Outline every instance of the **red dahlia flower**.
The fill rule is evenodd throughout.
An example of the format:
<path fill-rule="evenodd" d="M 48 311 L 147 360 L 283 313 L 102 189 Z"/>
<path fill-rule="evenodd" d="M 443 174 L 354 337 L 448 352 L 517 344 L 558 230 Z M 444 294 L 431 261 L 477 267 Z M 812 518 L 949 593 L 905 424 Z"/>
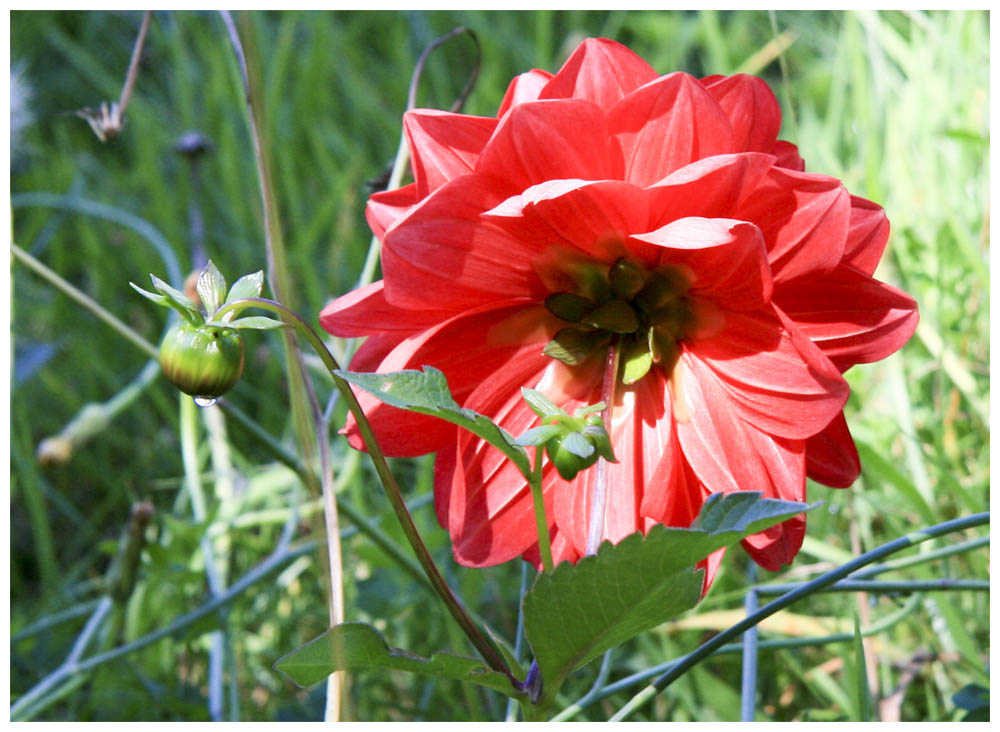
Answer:
<path fill-rule="evenodd" d="M 917 324 L 916 304 L 908 295 L 872 278 L 890 230 L 881 206 L 849 194 L 839 180 L 805 171 L 795 145 L 777 140 L 781 117 L 775 97 L 763 81 L 747 75 L 697 79 L 681 72 L 660 76 L 629 49 L 605 39 L 582 42 L 557 75 L 534 69 L 512 81 L 496 118 L 414 109 L 403 119 L 416 182 L 370 198 L 367 219 L 382 243 L 384 280 L 336 299 L 320 315 L 322 326 L 337 337 L 369 336 L 351 363 L 352 370 L 388 372 L 431 365 L 445 372 L 457 402 L 492 417 L 515 436 L 533 426 L 536 417 L 521 397 L 521 386 L 536 388 L 569 412 L 602 399 L 603 365 L 610 345 L 617 342 L 623 362 L 609 431 L 618 463 L 609 466 L 603 537 L 614 542 L 657 523 L 687 527 L 711 492 L 753 490 L 778 499 L 804 501 L 806 476 L 831 486 L 848 486 L 859 474 L 858 456 L 842 412 L 850 388 L 841 375 L 850 365 L 882 359 L 904 345 Z M 471 566 L 493 565 L 520 556 L 539 561 L 530 491 L 519 471 L 480 439 L 440 420 L 396 409 L 360 396 L 382 448 L 395 457 L 436 452 L 435 493 L 438 518 L 450 533 L 457 562 Z M 595 469 L 566 482 L 547 464 L 542 484 L 556 561 L 578 559 L 585 550 Z M 801 546 L 806 521 L 800 517 L 745 540 L 745 548 L 760 565 L 773 571 L 792 560 Z M 347 425 L 352 445 L 361 446 L 354 424 Z"/>

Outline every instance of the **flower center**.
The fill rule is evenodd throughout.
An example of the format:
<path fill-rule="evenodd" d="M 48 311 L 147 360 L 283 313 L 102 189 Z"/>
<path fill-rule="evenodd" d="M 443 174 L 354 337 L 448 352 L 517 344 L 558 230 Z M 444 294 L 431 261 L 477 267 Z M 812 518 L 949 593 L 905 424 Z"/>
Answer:
<path fill-rule="evenodd" d="M 657 365 L 669 376 L 680 354 L 680 342 L 692 335 L 695 325 L 694 308 L 686 294 L 690 286 L 690 279 L 680 268 L 668 265 L 652 271 L 621 257 L 606 271 L 598 267 L 589 267 L 578 272 L 576 291 L 554 293 L 545 299 L 545 307 L 554 315 L 572 325 L 560 329 L 544 350 L 544 354 L 570 365 L 577 365 L 609 346 L 616 335 L 621 349 L 622 377 L 625 384 L 632 384 L 647 374 L 653 365 Z"/>

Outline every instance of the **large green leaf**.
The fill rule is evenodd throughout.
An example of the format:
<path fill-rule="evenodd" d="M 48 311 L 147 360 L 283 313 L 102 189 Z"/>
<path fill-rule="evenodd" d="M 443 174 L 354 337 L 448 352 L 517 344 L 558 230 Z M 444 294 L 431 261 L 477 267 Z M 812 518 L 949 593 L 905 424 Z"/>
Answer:
<path fill-rule="evenodd" d="M 364 373 L 339 370 L 335 373 L 346 381 L 363 389 L 387 404 L 440 418 L 464 428 L 480 437 L 499 449 L 512 460 L 525 477 L 531 473 L 530 461 L 526 451 L 516 443 L 512 436 L 485 416 L 470 409 L 460 407 L 453 399 L 444 374 L 433 367 L 425 366 L 423 371 L 411 370 L 389 373 Z"/>
<path fill-rule="evenodd" d="M 693 565 L 715 551 L 818 505 L 763 499 L 758 492 L 740 492 L 727 495 L 715 494 L 709 497 L 692 529 L 654 526 L 647 535 L 633 534 L 615 545 L 605 541 L 596 555 L 581 559 L 577 564 L 562 563 L 550 574 L 541 574 L 523 601 L 525 632 L 541 672 L 543 685 L 542 706 L 549 704 L 568 674 L 607 650 L 686 611 L 699 602 L 703 575 Z"/>
<path fill-rule="evenodd" d="M 335 626 L 320 636 L 278 660 L 276 667 L 301 686 L 308 686 L 319 682 L 337 670 L 349 671 L 378 668 L 405 671 L 474 683 L 513 697 L 523 696 L 505 675 L 490 669 L 477 659 L 439 651 L 427 658 L 388 646 L 381 634 L 371 626 L 363 623 L 347 622 Z"/>

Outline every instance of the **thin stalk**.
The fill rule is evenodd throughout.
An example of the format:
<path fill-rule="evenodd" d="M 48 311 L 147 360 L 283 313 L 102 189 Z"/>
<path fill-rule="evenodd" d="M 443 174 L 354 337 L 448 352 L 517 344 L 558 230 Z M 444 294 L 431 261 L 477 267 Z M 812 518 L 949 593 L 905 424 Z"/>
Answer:
<path fill-rule="evenodd" d="M 10 712 L 11 721 L 21 721 L 27 718 L 22 715 L 53 689 L 59 686 L 77 671 L 78 662 L 96 633 L 104 619 L 114 606 L 111 596 L 105 595 L 100 601 L 78 637 L 65 661 L 55 670 L 43 679 L 12 705 Z"/>
<path fill-rule="evenodd" d="M 551 546 L 551 541 L 546 513 L 542 488 L 542 447 L 537 447 L 535 453 L 535 460 L 529 480 L 532 496 L 541 559 L 544 572 L 551 573 L 554 567 Z"/>
<path fill-rule="evenodd" d="M 102 306 L 17 245 L 11 242 L 11 249 L 13 256 L 59 290 L 73 299 L 153 359 L 158 359 L 158 352 L 156 348 L 130 327 L 108 311 Z"/>
<path fill-rule="evenodd" d="M 416 93 L 426 60 L 431 52 L 440 45 L 454 37 L 463 33 L 469 34 L 475 43 L 478 53 L 480 49 L 478 38 L 474 31 L 463 27 L 458 27 L 428 44 L 422 52 L 414 68 L 409 85 L 406 110 L 414 109 L 416 102 Z M 409 162 L 409 152 L 405 134 L 401 131 L 400 138 L 386 190 L 394 190 L 400 187 Z M 356 287 L 361 288 L 373 282 L 380 255 L 380 241 L 373 235 L 363 268 Z M 459 111 L 470 93 L 478 77 L 481 55 L 477 53 L 476 63 L 463 91 L 452 105 L 450 112 Z"/>
<path fill-rule="evenodd" d="M 197 449 L 198 442 L 197 429 L 198 418 L 196 405 L 190 397 L 179 393 L 180 404 L 181 450 L 187 488 L 195 521 L 202 524 L 206 521 L 208 512 L 200 477 Z M 209 712 L 213 721 L 221 721 L 223 717 L 224 702 L 223 697 L 223 665 L 226 647 L 225 630 L 225 613 L 220 613 L 220 627 L 209 634 L 210 645 L 209 658 L 208 698 Z M 223 579 L 216 563 L 212 543 L 206 531 L 201 537 L 199 543 L 205 566 L 205 571 L 211 597 L 216 598 L 224 592 L 225 588 Z"/>
<path fill-rule="evenodd" d="M 523 604 L 524 598 L 531 584 L 532 569 L 526 561 L 521 563 L 521 572 L 518 613 L 515 635 L 514 658 L 518 663 L 522 662 L 525 641 L 524 632 L 524 619 Z M 516 699 L 508 698 L 505 719 L 506 723 L 516 721 L 516 712 L 518 705 Z"/>
<path fill-rule="evenodd" d="M 43 617 L 26 626 L 10 637 L 10 644 L 14 644 L 37 635 L 65 622 L 92 612 L 100 601 L 98 599 L 86 601 Z"/>
<path fill-rule="evenodd" d="M 757 626 L 752 626 L 743 636 L 742 642 L 743 650 L 741 697 L 741 722 L 753 722 L 755 718 L 755 712 L 757 677 L 758 650 L 759 644 Z M 756 566 L 755 562 L 750 562 L 747 571 L 747 581 L 751 586 L 747 592 L 744 605 L 746 614 L 751 617 L 758 609 L 758 591 L 752 586 L 756 581 Z"/>
<path fill-rule="evenodd" d="M 961 591 L 989 591 L 991 583 L 987 580 L 946 579 L 936 580 L 913 580 L 891 581 L 842 580 L 815 592 L 822 593 L 849 592 L 861 592 L 877 594 L 904 594 L 916 592 Z M 757 592 L 762 595 L 780 595 L 802 587 L 806 583 L 782 583 L 756 587 Z"/>
<path fill-rule="evenodd" d="M 621 721 L 640 708 L 689 669 L 709 656 L 725 643 L 741 634 L 764 619 L 803 598 L 833 584 L 857 570 L 894 553 L 939 536 L 989 523 L 989 511 L 935 525 L 926 529 L 903 536 L 868 552 L 778 598 L 738 623 L 723 631 L 682 659 L 673 667 L 636 695 L 608 721 Z"/>
<path fill-rule="evenodd" d="M 125 112 L 133 92 L 137 77 L 144 43 L 151 21 L 152 11 L 146 10 L 143 16 L 139 32 L 135 43 L 121 93 L 118 102 L 119 115 L 124 118 Z"/>
<path fill-rule="evenodd" d="M 597 462 L 588 535 L 585 554 L 590 555 L 596 554 L 603 537 L 609 463 L 601 456 Z M 606 406 L 601 417 L 610 436 L 613 429 L 612 420 L 615 401 L 617 397 L 617 387 L 620 358 L 620 347 L 616 336 L 609 348 L 605 363 L 602 390 L 602 400 Z"/>
<path fill-rule="evenodd" d="M 986 535 L 975 539 L 919 554 L 912 557 L 907 557 L 877 565 L 869 567 L 852 575 L 851 579 L 856 580 L 874 576 L 889 571 L 896 570 L 924 563 L 930 561 L 974 550 L 990 544 L 990 536 Z"/>
<path fill-rule="evenodd" d="M 453 617 L 491 668 L 504 674 L 516 685 L 520 683 L 511 671 L 502 656 L 479 630 L 441 575 L 419 533 L 403 500 L 401 492 L 378 444 L 368 420 L 349 385 L 335 373 L 340 367 L 315 330 L 298 315 L 282 304 L 262 298 L 247 298 L 234 301 L 217 311 L 216 317 L 222 318 L 225 313 L 252 307 L 263 309 L 279 315 L 294 326 L 310 344 L 323 361 L 354 418 L 367 450 L 403 530 L 428 579 Z"/>

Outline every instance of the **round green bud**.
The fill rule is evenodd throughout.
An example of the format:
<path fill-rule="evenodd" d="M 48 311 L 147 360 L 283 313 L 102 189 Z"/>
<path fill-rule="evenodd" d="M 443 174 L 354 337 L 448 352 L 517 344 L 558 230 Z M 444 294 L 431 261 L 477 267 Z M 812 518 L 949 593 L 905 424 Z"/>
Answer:
<path fill-rule="evenodd" d="M 192 396 L 213 399 L 226 393 L 237 383 L 243 370 L 244 348 L 242 338 L 235 329 L 214 327 L 202 325 L 197 326 L 182 321 L 169 330 L 160 347 L 160 363 L 168 379 L 183 392 Z"/>
<path fill-rule="evenodd" d="M 580 471 L 589 467 L 595 463 L 600 455 L 590 446 L 589 453 L 586 457 L 581 455 L 581 447 L 587 444 L 587 440 L 578 433 L 572 432 L 552 439 L 546 445 L 546 452 L 550 460 L 564 480 L 573 480 Z M 577 443 L 574 447 L 573 442 Z"/>

